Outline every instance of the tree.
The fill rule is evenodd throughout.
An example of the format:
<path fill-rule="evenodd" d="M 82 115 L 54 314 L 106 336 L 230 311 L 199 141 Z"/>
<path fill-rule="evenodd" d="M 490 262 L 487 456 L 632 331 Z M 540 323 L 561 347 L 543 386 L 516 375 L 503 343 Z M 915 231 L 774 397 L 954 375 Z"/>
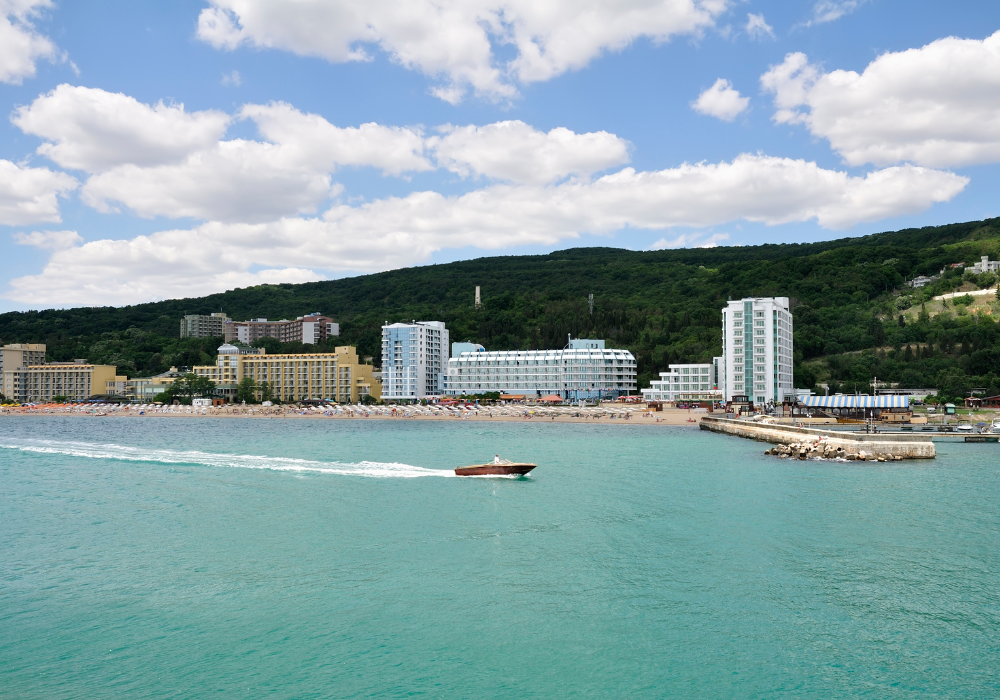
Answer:
<path fill-rule="evenodd" d="M 258 388 L 254 379 L 250 377 L 244 377 L 237 385 L 236 402 L 256 403 L 256 392 Z"/>
<path fill-rule="evenodd" d="M 950 400 L 954 402 L 960 402 L 967 396 L 970 389 L 969 379 L 963 370 L 959 368 L 952 368 L 940 372 L 937 379 L 938 389 L 938 396 L 945 400 Z"/>
<path fill-rule="evenodd" d="M 262 381 L 258 386 L 258 390 L 260 393 L 260 399 L 263 403 L 263 401 L 273 401 L 273 391 L 271 387 L 267 381 Z"/>
<path fill-rule="evenodd" d="M 172 399 L 177 398 L 184 398 L 188 404 L 193 397 L 200 397 L 209 396 L 214 393 L 216 387 L 215 383 L 206 377 L 200 376 L 193 373 L 187 373 L 173 382 L 165 393 Z"/>
<path fill-rule="evenodd" d="M 259 348 L 264 348 L 267 354 L 277 354 L 282 352 L 282 344 L 280 340 L 270 336 L 257 339 L 252 343 L 252 347 Z"/>

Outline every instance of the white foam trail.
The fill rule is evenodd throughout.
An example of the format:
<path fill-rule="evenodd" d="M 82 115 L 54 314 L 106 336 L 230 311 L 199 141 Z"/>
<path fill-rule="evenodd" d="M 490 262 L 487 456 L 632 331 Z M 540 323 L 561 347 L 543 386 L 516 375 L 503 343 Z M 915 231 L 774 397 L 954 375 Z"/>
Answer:
<path fill-rule="evenodd" d="M 25 452 L 141 462 L 196 465 L 214 467 L 261 469 L 280 471 L 308 472 L 381 478 L 412 478 L 428 476 L 447 477 L 456 477 L 453 470 L 431 469 L 399 463 L 363 462 L 351 463 L 323 462 L 291 458 L 250 455 L 218 454 L 194 450 L 186 451 L 133 447 L 114 444 L 103 444 L 46 440 L 12 440 L 8 438 L 0 441 L 0 448 L 14 449 Z"/>

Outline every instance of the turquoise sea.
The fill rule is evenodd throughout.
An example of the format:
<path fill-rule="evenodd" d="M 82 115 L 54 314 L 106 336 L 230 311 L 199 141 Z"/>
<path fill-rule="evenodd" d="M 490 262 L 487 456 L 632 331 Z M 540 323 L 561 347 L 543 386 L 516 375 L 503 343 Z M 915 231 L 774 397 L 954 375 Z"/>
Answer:
<path fill-rule="evenodd" d="M 1000 455 L 997 445 L 941 444 L 938 460 L 878 465 L 765 458 L 762 444 L 680 427 L 579 424 L 83 417 L 0 417 L 0 696 L 7 698 L 335 698 L 380 697 L 481 698 L 984 698 L 1000 696 Z M 542 465 L 527 479 L 448 478 L 446 468 L 491 458 L 495 452 Z"/>

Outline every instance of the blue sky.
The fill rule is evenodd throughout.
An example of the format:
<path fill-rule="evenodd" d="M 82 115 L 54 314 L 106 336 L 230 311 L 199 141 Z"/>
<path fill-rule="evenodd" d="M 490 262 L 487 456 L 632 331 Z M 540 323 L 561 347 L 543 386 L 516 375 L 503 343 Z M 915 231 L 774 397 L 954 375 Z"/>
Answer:
<path fill-rule="evenodd" d="M 413 0 L 405 5 L 381 0 L 200 0 L 66 3 L 54 0 L 0 0 L 0 91 L 8 116 L 0 135 L 0 310 L 130 303 L 203 294 L 263 282 L 313 280 L 479 256 L 543 252 L 586 244 L 640 248 L 817 240 L 995 216 L 1000 169 L 1000 21 L 998 3 L 876 0 L 801 2 L 714 0 Z"/>

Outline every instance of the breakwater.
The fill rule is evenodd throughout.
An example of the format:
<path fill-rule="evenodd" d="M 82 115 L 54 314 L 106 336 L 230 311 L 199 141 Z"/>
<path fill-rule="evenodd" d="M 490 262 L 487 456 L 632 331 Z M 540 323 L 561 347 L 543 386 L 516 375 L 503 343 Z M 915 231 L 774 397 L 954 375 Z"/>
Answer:
<path fill-rule="evenodd" d="M 863 434 L 773 424 L 707 416 L 700 420 L 700 429 L 747 438 L 791 448 L 787 452 L 780 448 L 774 453 L 802 458 L 810 456 L 868 460 L 931 459 L 936 458 L 936 450 L 933 444 L 926 436 Z"/>

